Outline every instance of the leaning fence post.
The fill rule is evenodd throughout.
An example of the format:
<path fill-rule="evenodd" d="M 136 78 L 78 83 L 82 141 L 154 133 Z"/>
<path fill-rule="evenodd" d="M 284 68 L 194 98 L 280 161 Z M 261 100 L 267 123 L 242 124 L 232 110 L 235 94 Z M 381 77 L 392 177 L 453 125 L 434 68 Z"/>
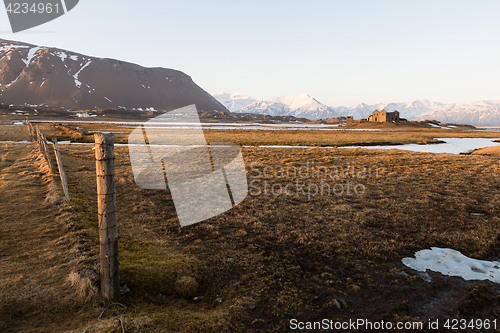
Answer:
<path fill-rule="evenodd" d="M 70 202 L 69 195 L 67 180 L 65 172 L 63 166 L 60 152 L 59 150 L 57 138 L 53 138 L 54 149 L 57 163 L 60 176 L 63 187 L 64 193 L 67 201 Z"/>
<path fill-rule="evenodd" d="M 53 174 L 53 167 L 51 162 L 50 155 L 48 147 L 46 138 L 42 131 L 40 130 L 42 148 L 44 152 L 50 171 L 51 174 Z"/>
<path fill-rule="evenodd" d="M 120 294 L 119 266 L 118 255 L 118 239 L 116 209 L 114 157 L 114 135 L 110 134 L 95 134 L 95 148 L 97 189 L 99 228 L 101 277 L 101 291 L 104 298 L 108 300 L 119 298 Z"/>

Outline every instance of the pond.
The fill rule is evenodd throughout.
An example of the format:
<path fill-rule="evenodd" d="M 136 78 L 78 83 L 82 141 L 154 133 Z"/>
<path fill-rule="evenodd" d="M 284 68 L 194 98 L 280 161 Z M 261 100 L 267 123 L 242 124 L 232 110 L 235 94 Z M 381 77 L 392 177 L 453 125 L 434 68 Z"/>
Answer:
<path fill-rule="evenodd" d="M 493 142 L 499 139 L 483 138 L 436 138 L 446 143 L 421 145 L 417 144 L 396 145 L 380 146 L 364 146 L 359 148 L 372 149 L 394 149 L 433 153 L 444 153 L 457 154 L 471 151 L 475 149 L 496 146 L 500 146 L 500 142 Z M 342 147 L 345 148 L 358 148 L 356 147 Z"/>

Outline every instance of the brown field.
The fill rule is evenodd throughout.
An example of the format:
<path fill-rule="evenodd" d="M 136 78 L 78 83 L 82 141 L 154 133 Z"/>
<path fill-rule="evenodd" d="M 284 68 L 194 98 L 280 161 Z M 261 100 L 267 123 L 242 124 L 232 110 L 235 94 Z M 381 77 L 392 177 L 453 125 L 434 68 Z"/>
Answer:
<path fill-rule="evenodd" d="M 487 138 L 498 138 L 500 133 L 477 130 L 465 129 L 448 130 L 423 126 L 409 126 L 402 129 L 395 129 L 391 128 L 386 131 L 355 131 L 339 130 L 329 131 L 307 130 L 228 130 L 204 129 L 207 142 L 232 142 L 239 145 L 246 146 L 275 145 L 310 146 L 345 146 L 396 145 L 413 143 L 426 144 L 442 142 L 438 138 L 472 138 L 476 137 Z M 81 142 L 94 143 L 93 135 L 97 131 L 114 133 L 116 143 L 127 143 L 129 134 L 134 128 L 129 125 L 99 124 L 87 124 L 41 123 L 37 124 L 47 136 L 49 140 L 54 136 L 60 140 L 70 140 L 74 142 Z"/>
<path fill-rule="evenodd" d="M 126 332 L 289 332 L 290 320 L 310 321 L 326 319 L 337 321 L 364 318 L 374 321 L 425 321 L 439 319 L 442 324 L 448 318 L 495 319 L 500 315 L 499 286 L 491 282 L 469 281 L 428 271 L 432 281 L 426 282 L 420 274 L 402 265 L 401 259 L 433 246 L 455 249 L 470 257 L 486 260 L 499 260 L 500 242 L 498 227 L 500 220 L 500 160 L 499 156 L 432 154 L 387 150 L 292 148 L 242 148 L 249 182 L 254 182 L 246 199 L 232 210 L 198 224 L 180 228 L 169 191 L 141 189 L 134 184 L 127 147 L 115 147 L 121 284 L 131 289 L 118 301 L 129 308 L 122 317 Z M 69 156 L 93 157 L 92 146 L 61 145 L 72 201 L 70 205 L 61 202 L 59 181 L 47 175 L 41 160 L 33 164 L 36 157 L 34 145 L 3 144 L 0 155 L 0 185 L 4 195 L 0 217 L 0 332 L 80 332 L 94 323 L 106 304 L 100 299 L 97 289 L 76 273 L 86 268 L 98 271 L 97 207 L 94 161 Z M 229 141 L 244 145 L 287 144 L 320 146 L 384 142 L 423 142 L 441 137 L 497 137 L 498 133 L 426 129 L 401 132 L 345 132 L 281 131 L 277 132 L 207 131 L 207 141 Z M 309 186 L 321 186 L 321 180 L 347 188 L 347 183 L 364 188 L 363 194 L 321 195 L 256 195 L 264 180 L 278 188 L 296 180 Z M 87 131 L 105 129 L 88 125 L 81 131 L 41 124 L 47 137 L 57 136 L 61 140 L 90 140 Z M 281 168 L 324 167 L 318 176 L 265 178 L 261 173 L 267 165 L 268 175 Z M 118 319 L 107 320 L 87 332 L 120 332 Z M 356 174 L 328 177 L 323 171 L 355 167 Z M 117 134 L 117 143 L 126 140 L 126 134 Z M 205 296 L 201 302 L 193 302 L 194 296 Z M 364 169 L 372 171 L 371 176 L 359 172 Z"/>

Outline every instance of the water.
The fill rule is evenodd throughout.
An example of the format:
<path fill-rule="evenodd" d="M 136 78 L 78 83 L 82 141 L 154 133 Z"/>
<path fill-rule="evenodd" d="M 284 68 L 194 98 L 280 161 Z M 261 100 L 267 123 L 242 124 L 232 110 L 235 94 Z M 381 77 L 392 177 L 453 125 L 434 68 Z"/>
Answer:
<path fill-rule="evenodd" d="M 500 146 L 500 142 L 492 142 L 499 139 L 483 138 L 445 138 L 441 139 L 437 138 L 447 143 L 422 145 L 414 144 L 401 145 L 375 146 L 361 147 L 359 148 L 372 149 L 395 149 L 419 152 L 436 153 L 444 153 L 457 154 L 471 151 L 475 149 L 496 146 Z M 356 147 L 342 147 L 345 148 L 358 148 Z"/>
<path fill-rule="evenodd" d="M 457 154 L 471 151 L 475 149 L 496 146 L 500 146 L 500 142 L 493 142 L 498 139 L 484 138 L 445 138 L 440 140 L 445 141 L 445 143 L 436 144 L 420 145 L 416 144 L 398 145 L 374 146 L 356 146 L 338 147 L 345 149 L 355 149 L 359 148 L 366 149 L 395 149 L 419 152 L 436 153 L 444 153 Z M 300 146 L 274 145 L 264 145 L 256 147 L 264 148 L 306 148 L 327 149 L 331 149 L 335 147 Z M 94 143 L 79 143 L 67 141 L 60 141 L 59 144 L 63 145 L 67 144 L 76 145 L 94 145 Z M 126 146 L 129 144 L 115 144 L 115 146 Z M 256 146 L 243 146 L 249 149 Z M 7 142 L 14 143 L 14 141 L 0 141 L 0 142 Z M 20 141 L 19 143 L 30 143 L 26 141 Z"/>

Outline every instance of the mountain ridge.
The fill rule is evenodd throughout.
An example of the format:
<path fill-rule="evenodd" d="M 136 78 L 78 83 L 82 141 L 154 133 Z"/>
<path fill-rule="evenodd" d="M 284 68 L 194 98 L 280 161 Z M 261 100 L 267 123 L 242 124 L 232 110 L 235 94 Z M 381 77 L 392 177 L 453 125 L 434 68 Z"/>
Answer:
<path fill-rule="evenodd" d="M 278 97 L 267 101 L 257 100 L 247 95 L 239 93 L 233 95 L 239 99 L 238 104 L 232 101 L 233 94 L 225 93 L 224 105 L 232 105 L 231 112 L 242 113 L 255 113 L 265 115 L 291 115 L 312 120 L 331 118 L 342 116 L 352 116 L 356 119 L 365 119 L 376 109 L 384 109 L 389 112 L 398 110 L 402 118 L 410 120 L 437 120 L 441 122 L 462 123 L 474 125 L 500 125 L 500 100 L 487 100 L 463 103 L 455 103 L 445 104 L 425 99 L 416 99 L 409 102 L 376 103 L 372 104 L 360 103 L 355 106 L 343 106 L 333 107 L 325 105 L 307 94 L 301 94 L 289 97 Z M 218 100 L 218 93 L 213 96 Z"/>
<path fill-rule="evenodd" d="M 302 94 L 286 97 L 280 97 L 274 98 L 268 101 L 257 100 L 247 95 L 239 93 L 232 94 L 226 93 L 220 93 L 213 96 L 233 112 L 242 113 L 253 113 L 271 115 L 275 116 L 290 115 L 306 118 L 313 120 L 338 117 L 339 116 L 352 116 L 356 119 L 366 118 L 376 109 L 380 110 L 383 109 L 390 112 L 398 109 L 404 118 L 412 119 L 418 114 L 427 111 L 433 107 L 442 105 L 444 104 L 421 99 L 417 99 L 410 102 L 392 103 L 380 103 L 372 104 L 360 103 L 353 107 L 349 107 L 343 106 L 333 107 L 323 104 L 316 99 L 307 94 Z"/>
<path fill-rule="evenodd" d="M 178 70 L 158 67 L 147 68 L 136 64 L 109 58 L 99 58 L 57 48 L 40 46 L 21 42 L 0 39 L 0 103 L 20 105 L 24 104 L 71 108 L 90 109 L 112 108 L 170 110 L 195 103 L 199 111 L 228 111 L 225 107 L 200 87 L 194 83 L 190 76 Z"/>

